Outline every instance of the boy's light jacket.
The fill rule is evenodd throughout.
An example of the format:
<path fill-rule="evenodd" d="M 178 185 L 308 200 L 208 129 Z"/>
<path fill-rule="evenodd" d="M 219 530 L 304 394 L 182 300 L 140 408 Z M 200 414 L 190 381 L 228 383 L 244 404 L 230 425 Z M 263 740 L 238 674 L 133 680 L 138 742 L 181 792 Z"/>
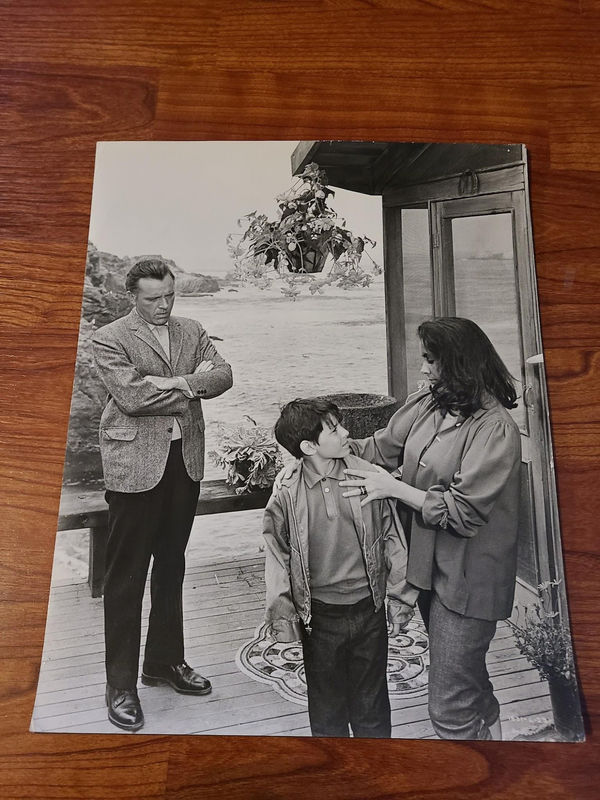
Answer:
<path fill-rule="evenodd" d="M 283 641 L 293 641 L 301 638 L 303 624 L 309 628 L 311 615 L 307 492 L 303 476 L 303 462 L 299 459 L 293 472 L 287 477 L 279 478 L 279 488 L 275 488 L 264 512 L 263 533 L 266 543 L 265 581 L 266 585 L 266 620 L 274 637 Z M 414 604 L 415 592 L 406 584 L 407 544 L 394 505 L 387 499 L 373 501 L 361 507 L 360 496 L 348 497 L 355 527 L 362 550 L 368 580 L 376 610 L 382 606 L 387 591 L 388 595 L 404 603 Z M 342 460 L 347 468 L 373 471 L 377 468 L 352 454 Z"/>

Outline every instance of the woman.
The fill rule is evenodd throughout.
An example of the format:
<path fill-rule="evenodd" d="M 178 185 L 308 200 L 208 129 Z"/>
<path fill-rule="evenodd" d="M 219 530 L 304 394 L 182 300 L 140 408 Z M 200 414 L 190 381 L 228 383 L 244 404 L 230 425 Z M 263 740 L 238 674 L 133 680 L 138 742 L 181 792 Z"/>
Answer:
<path fill-rule="evenodd" d="M 518 427 L 506 409 L 515 407 L 516 393 L 511 376 L 484 332 L 469 319 L 447 317 L 424 322 L 417 330 L 423 346 L 423 372 L 430 386 L 412 395 L 386 426 L 367 439 L 354 441 L 353 452 L 389 470 L 401 466 L 401 481 L 386 472 L 356 472 L 342 484 L 352 488 L 345 495 L 364 494 L 363 504 L 382 497 L 398 498 L 409 545 L 408 581 L 420 590 L 419 605 L 430 636 L 429 713 L 435 730 L 442 739 L 480 739 L 501 738 L 498 706 L 484 661 L 498 621 L 511 615 L 515 587 L 519 504 L 520 437 Z"/>

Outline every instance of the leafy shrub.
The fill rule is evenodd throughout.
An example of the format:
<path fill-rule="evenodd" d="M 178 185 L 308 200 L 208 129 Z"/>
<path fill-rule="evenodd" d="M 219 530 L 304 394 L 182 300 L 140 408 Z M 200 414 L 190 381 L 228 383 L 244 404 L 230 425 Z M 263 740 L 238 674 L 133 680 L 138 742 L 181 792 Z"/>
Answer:
<path fill-rule="evenodd" d="M 557 679 L 568 683 L 575 678 L 574 656 L 570 630 L 567 624 L 561 621 L 557 612 L 549 610 L 549 591 L 551 587 L 559 585 L 559 581 L 549 581 L 539 585 L 541 602 L 525 610 L 524 617 L 521 624 L 513 628 L 517 647 L 521 653 L 539 672 L 542 679 Z"/>
<path fill-rule="evenodd" d="M 249 426 L 242 423 L 232 427 L 219 425 L 218 449 L 209 452 L 209 456 L 216 465 L 226 470 L 226 482 L 235 488 L 236 495 L 259 489 L 265 489 L 271 487 L 279 470 L 283 467 L 280 451 L 271 429 L 257 425 L 254 421 L 249 420 L 253 423 Z"/>

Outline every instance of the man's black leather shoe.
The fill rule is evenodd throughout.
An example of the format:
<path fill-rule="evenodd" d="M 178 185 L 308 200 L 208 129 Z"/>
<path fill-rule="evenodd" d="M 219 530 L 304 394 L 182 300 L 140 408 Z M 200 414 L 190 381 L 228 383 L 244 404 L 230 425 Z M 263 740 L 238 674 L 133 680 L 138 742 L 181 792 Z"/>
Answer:
<path fill-rule="evenodd" d="M 210 681 L 193 670 L 185 661 L 180 664 L 171 665 L 144 664 L 141 679 L 143 684 L 150 686 L 170 685 L 176 691 L 183 694 L 198 695 L 207 695 L 213 690 Z"/>
<path fill-rule="evenodd" d="M 108 709 L 108 718 L 111 723 L 124 730 L 131 731 L 136 731 L 143 727 L 144 723 L 144 717 L 136 689 L 123 689 L 115 688 L 107 684 L 105 698 Z"/>

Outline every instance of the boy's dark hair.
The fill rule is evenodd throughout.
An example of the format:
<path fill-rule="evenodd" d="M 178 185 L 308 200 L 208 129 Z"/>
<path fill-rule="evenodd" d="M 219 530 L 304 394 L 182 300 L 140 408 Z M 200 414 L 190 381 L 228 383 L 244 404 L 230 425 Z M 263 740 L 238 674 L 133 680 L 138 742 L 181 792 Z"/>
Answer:
<path fill-rule="evenodd" d="M 280 416 L 274 427 L 275 438 L 281 446 L 298 459 L 304 456 L 299 444 L 304 440 L 316 443 L 323 429 L 324 422 L 330 418 L 335 418 L 338 422 L 342 421 L 340 410 L 336 404 L 321 398 L 310 398 L 304 399 L 298 398 L 286 404 L 281 410 Z"/>
<path fill-rule="evenodd" d="M 141 278 L 150 278 L 162 280 L 169 275 L 174 279 L 175 277 L 169 266 L 159 259 L 142 259 L 135 264 L 128 272 L 126 278 L 126 291 L 134 292 L 138 287 L 138 283 Z"/>

